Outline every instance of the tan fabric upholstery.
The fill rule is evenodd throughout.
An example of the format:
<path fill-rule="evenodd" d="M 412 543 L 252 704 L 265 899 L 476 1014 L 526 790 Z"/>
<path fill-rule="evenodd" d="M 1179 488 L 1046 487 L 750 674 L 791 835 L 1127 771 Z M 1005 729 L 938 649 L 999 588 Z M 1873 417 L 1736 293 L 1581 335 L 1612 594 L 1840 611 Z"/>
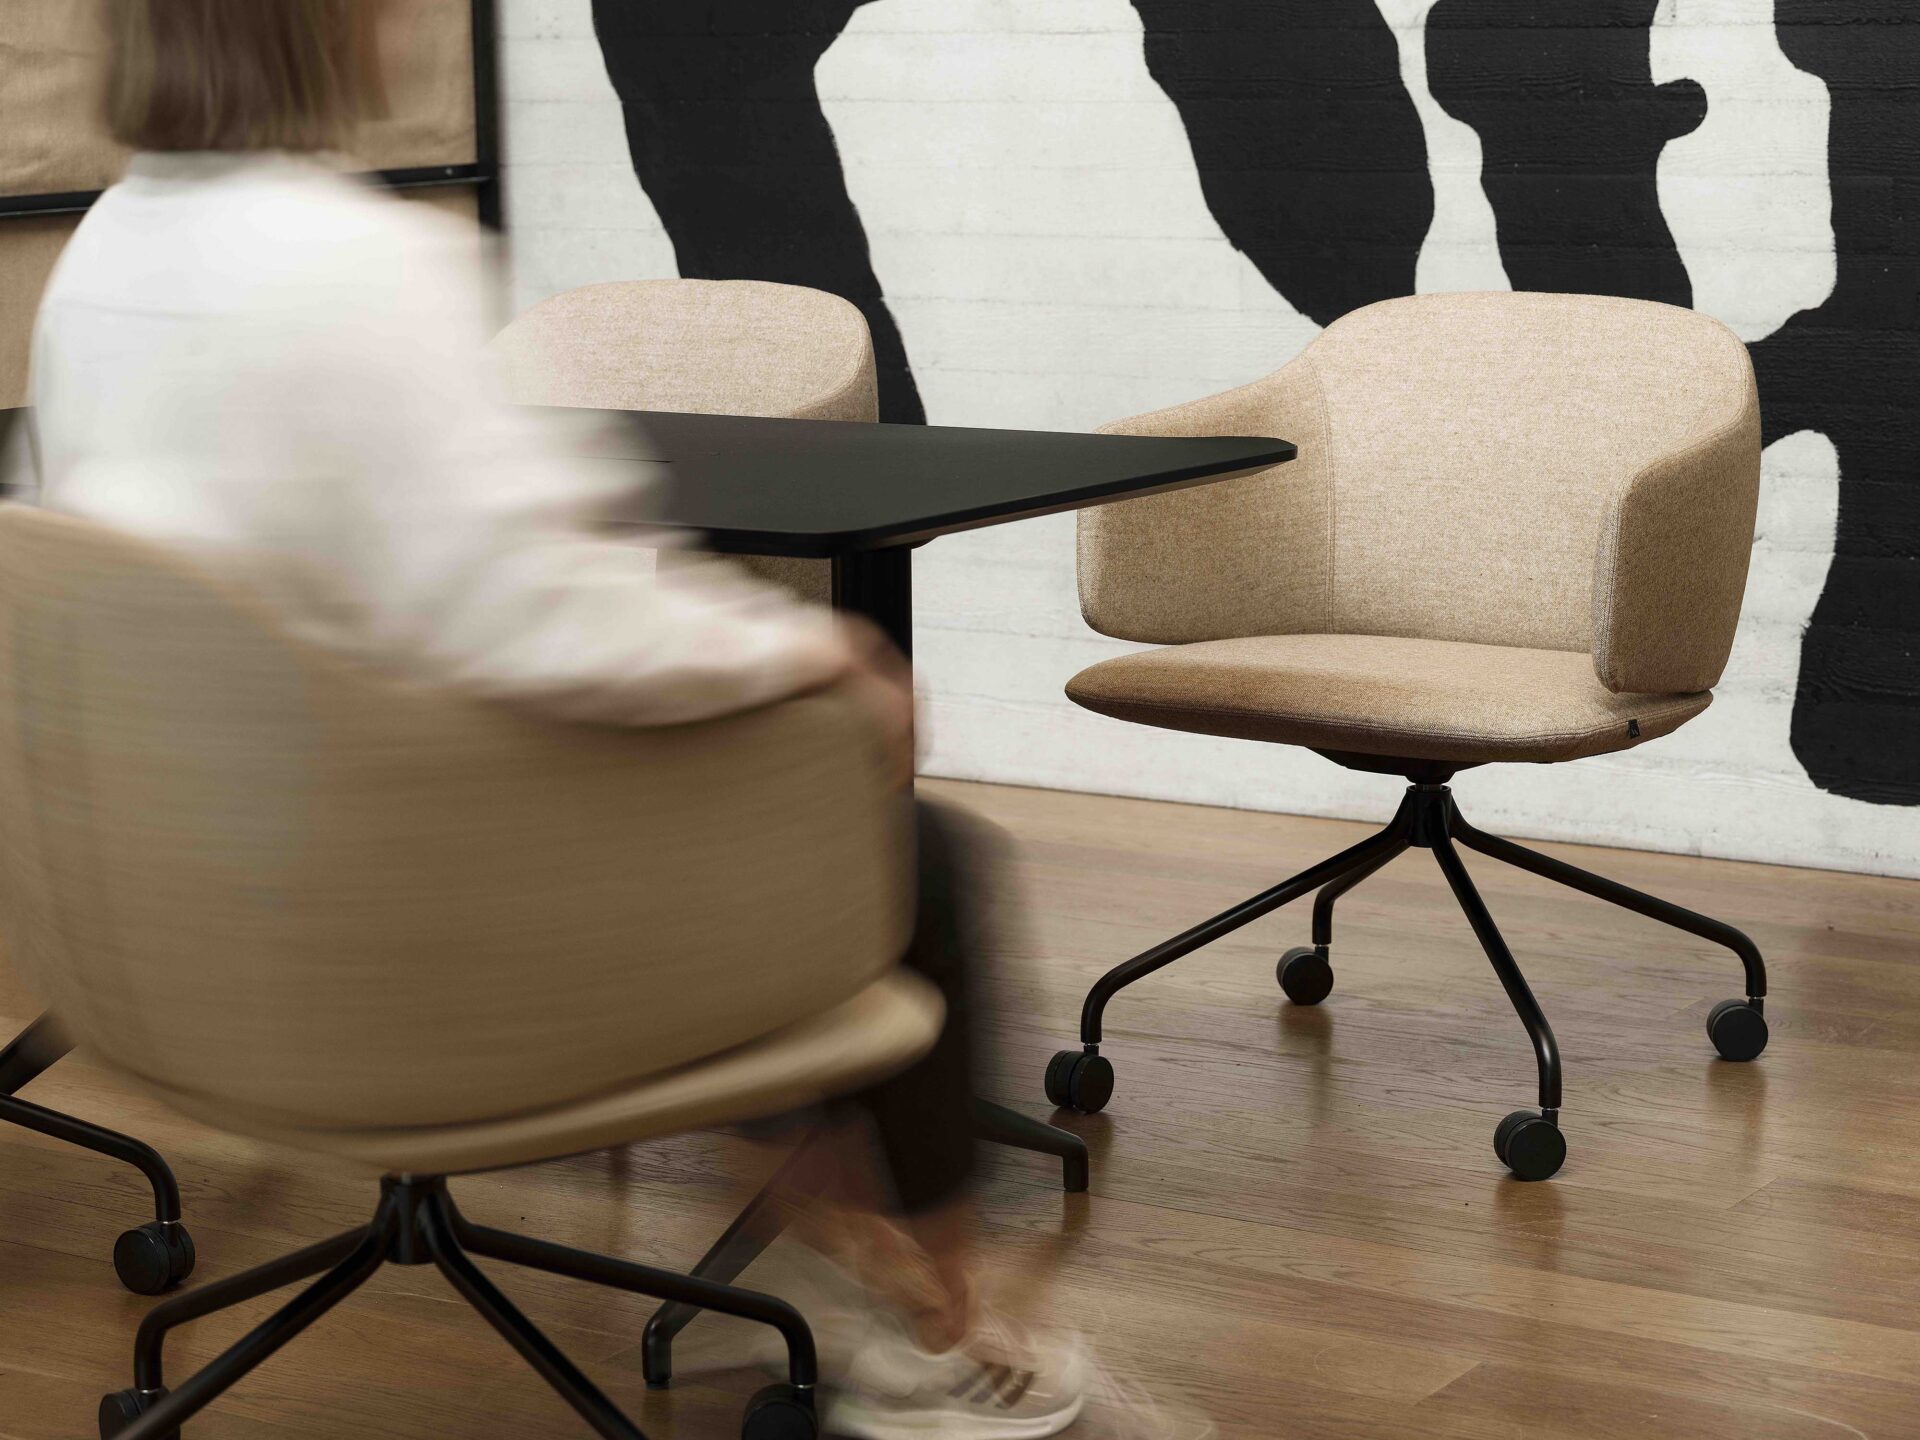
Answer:
<path fill-rule="evenodd" d="M 405 1143 L 464 1166 L 524 1159 L 701 1120 L 868 1077 L 932 1042 L 938 1003 L 889 979 L 909 923 L 908 829 L 852 701 L 829 693 L 702 725 L 634 732 L 562 725 L 409 687 L 288 639 L 248 603 L 145 547 L 71 518 L 0 506 L 0 924 L 9 954 L 84 1045 L 221 1125 L 391 1160 Z M 725 1056 L 709 1074 L 686 1067 Z"/>
<path fill-rule="evenodd" d="M 281 1125 L 247 1114 L 245 1129 L 256 1137 L 326 1154 L 389 1173 L 453 1174 L 549 1159 L 692 1129 L 785 1113 L 856 1089 L 900 1069 L 924 1053 L 937 1037 L 945 1010 L 937 990 L 918 976 L 898 971 L 873 981 L 840 1005 L 751 1043 L 667 1073 L 551 1109 L 460 1125 L 319 1130 Z M 235 1127 L 232 1110 L 197 1095 L 149 1086 L 181 1110 L 218 1126 Z"/>
<path fill-rule="evenodd" d="M 1247 387 L 1103 427 L 1104 432 L 1154 436 L 1246 435 L 1285 438 L 1299 447 L 1296 461 L 1263 472 L 1190 491 L 1137 499 L 1081 510 L 1078 521 L 1078 577 L 1082 612 L 1096 630 L 1134 640 L 1170 645 L 1234 635 L 1278 634 L 1329 629 L 1332 603 L 1332 505 L 1327 418 L 1313 367 L 1297 363 Z"/>
<path fill-rule="evenodd" d="M 1408 637 L 1593 653 L 1596 672 L 1610 688 L 1700 691 L 1716 683 L 1731 645 L 1750 553 L 1759 468 L 1759 419 L 1751 366 L 1741 342 L 1714 320 L 1674 307 L 1601 297 L 1499 293 L 1422 296 L 1376 304 L 1337 321 L 1280 374 L 1241 391 L 1111 428 L 1159 433 L 1274 433 L 1301 443 L 1302 460 L 1263 479 L 1188 491 L 1099 512 L 1082 512 L 1081 588 L 1088 623 L 1110 635 L 1165 643 L 1306 631 Z"/>
<path fill-rule="evenodd" d="M 1585 653 L 1391 637 L 1313 634 L 1243 638 L 1160 648 L 1109 660 L 1086 669 L 1069 682 L 1068 695 L 1084 707 L 1115 718 L 1179 730 L 1391 757 L 1477 763 L 1493 761 L 1558 761 L 1620 750 L 1667 733 L 1708 706 L 1711 695 L 1617 695 L 1600 684 Z"/>
<path fill-rule="evenodd" d="M 1702 435 L 1692 446 L 1649 463 L 1613 491 L 1603 518 L 1593 593 L 1593 661 L 1600 680 L 1615 691 L 1683 692 L 1710 689 L 1721 677 L 1732 648 L 1747 577 L 1755 523 L 1762 448 L 1758 396 L 1749 371 L 1745 404 L 1725 425 Z"/>
<path fill-rule="evenodd" d="M 817 290 L 757 281 L 650 280 L 590 286 L 551 298 L 518 317 L 492 345 L 513 397 L 520 403 L 870 422 L 878 420 L 878 402 L 872 347 L 864 318 L 852 303 Z M 830 599 L 830 568 L 826 562 L 757 556 L 744 562 L 749 569 L 823 605 Z"/>

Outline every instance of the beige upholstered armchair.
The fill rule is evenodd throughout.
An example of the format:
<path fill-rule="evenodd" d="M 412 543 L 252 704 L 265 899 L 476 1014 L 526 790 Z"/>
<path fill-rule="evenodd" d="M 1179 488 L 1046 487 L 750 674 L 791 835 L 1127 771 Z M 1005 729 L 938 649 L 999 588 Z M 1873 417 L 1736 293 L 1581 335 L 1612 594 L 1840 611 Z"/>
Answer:
<path fill-rule="evenodd" d="M 1112 1094 L 1112 1065 L 1099 1052 L 1104 1005 L 1121 987 L 1316 888 L 1312 941 L 1282 957 L 1279 981 L 1295 1004 L 1316 1004 L 1330 994 L 1333 901 L 1411 845 L 1432 849 L 1533 1040 L 1539 1065 L 1539 1108 L 1503 1120 L 1495 1149 L 1518 1176 L 1544 1179 L 1562 1164 L 1559 1058 L 1551 1031 L 1455 852 L 1456 842 L 1731 947 L 1746 964 L 1746 997 L 1715 1008 L 1708 1034 L 1727 1059 L 1754 1059 L 1766 1045 L 1762 957 L 1741 932 L 1474 829 L 1459 815 L 1447 783 L 1457 771 L 1493 762 L 1556 762 L 1623 750 L 1667 734 L 1708 707 L 1733 643 L 1752 543 L 1762 447 L 1756 387 L 1745 347 L 1720 324 L 1687 310 L 1617 298 L 1506 293 L 1422 296 L 1374 305 L 1339 320 L 1280 372 L 1239 390 L 1109 426 L 1135 435 L 1271 434 L 1299 444 L 1296 463 L 1233 482 L 1081 512 L 1078 576 L 1084 617 L 1099 632 L 1159 647 L 1094 664 L 1067 684 L 1073 701 L 1106 716 L 1159 727 L 1308 747 L 1346 767 L 1401 776 L 1411 783 L 1399 813 L 1381 834 L 1116 969 L 1095 986 L 1083 1012 L 1081 1051 L 1061 1051 L 1047 1071 L 1054 1103 L 1098 1111 Z"/>
<path fill-rule="evenodd" d="M 459 1212 L 445 1178 L 793 1108 L 877 1079 L 930 1047 L 942 1015 L 933 987 L 894 968 L 911 919 L 903 812 L 858 705 L 832 691 L 701 724 L 638 731 L 562 724 L 402 683 L 291 638 L 248 599 L 152 549 L 74 518 L 0 506 L 0 927 L 6 950 L 83 1046 L 184 1111 L 222 1129 L 288 1144 L 381 1178 L 367 1226 L 180 1295 L 147 1313 L 135 1344 L 135 1385 L 102 1401 L 103 1435 L 165 1436 L 388 1263 L 433 1263 L 603 1436 L 641 1434 L 471 1263 L 473 1254 L 747 1317 L 777 1327 L 787 1339 L 791 1381 L 754 1399 L 744 1433 L 755 1440 L 811 1440 L 813 1340 L 797 1312 L 766 1296 L 482 1227 Z M 175 1326 L 307 1279 L 312 1284 L 169 1396 L 162 1341 Z"/>
<path fill-rule="evenodd" d="M 491 349 L 513 398 L 523 404 L 865 422 L 878 420 L 878 401 L 872 347 L 865 319 L 852 303 L 821 291 L 767 282 L 669 279 L 610 283 L 569 291 L 534 306 L 497 336 Z M 829 561 L 772 557 L 734 557 L 746 568 L 822 605 L 830 600 L 831 568 Z M 686 557 L 669 551 L 669 564 Z"/>

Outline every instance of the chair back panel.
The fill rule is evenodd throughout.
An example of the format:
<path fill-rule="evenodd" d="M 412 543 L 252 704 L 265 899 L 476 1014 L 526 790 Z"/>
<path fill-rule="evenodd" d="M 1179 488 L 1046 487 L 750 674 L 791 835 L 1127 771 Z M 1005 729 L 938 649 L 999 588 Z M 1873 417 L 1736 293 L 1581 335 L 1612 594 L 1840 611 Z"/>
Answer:
<path fill-rule="evenodd" d="M 1740 419 L 1749 410 L 1753 375 L 1745 347 L 1722 324 L 1689 310 L 1632 300 L 1578 295 L 1490 293 L 1418 296 L 1367 307 L 1335 322 L 1304 352 L 1325 393 L 1334 498 L 1331 630 L 1566 650 L 1590 648 L 1595 560 L 1606 510 L 1616 490 L 1648 464 Z"/>
<path fill-rule="evenodd" d="M 672 280 L 607 283 L 563 293 L 537 305 L 509 325 L 491 346 L 513 398 L 527 404 L 873 422 L 879 417 L 872 345 L 865 319 L 851 302 L 818 290 L 759 281 Z M 741 566 L 818 604 L 830 603 L 830 568 L 826 562 L 779 557 L 733 557 Z M 687 552 L 662 552 L 667 565 L 689 562 Z"/>
<path fill-rule="evenodd" d="M 0 928 L 8 953 L 83 1042 L 133 1074 L 221 1106 L 304 1128 L 432 1125 L 538 1112 L 712 1055 L 838 1005 L 894 964 L 908 925 L 909 831 L 854 704 L 833 692 L 699 725 L 633 731 L 558 723 L 400 682 L 289 638 L 246 598 L 152 549 L 76 519 L 0 506 Z"/>

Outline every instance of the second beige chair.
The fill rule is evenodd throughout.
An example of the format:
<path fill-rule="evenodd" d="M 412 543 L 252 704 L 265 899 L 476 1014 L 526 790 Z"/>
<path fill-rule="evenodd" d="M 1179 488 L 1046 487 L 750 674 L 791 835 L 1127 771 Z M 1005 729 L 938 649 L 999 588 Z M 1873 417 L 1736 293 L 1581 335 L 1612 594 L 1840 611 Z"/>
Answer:
<path fill-rule="evenodd" d="M 1253 478 L 1081 512 L 1078 561 L 1082 612 L 1097 631 L 1156 647 L 1095 664 L 1068 683 L 1068 696 L 1093 712 L 1140 724 L 1310 748 L 1348 768 L 1399 776 L 1410 782 L 1397 815 L 1380 834 L 1115 968 L 1086 997 L 1079 1049 L 1057 1054 L 1045 1082 L 1055 1104 L 1099 1111 L 1113 1092 L 1113 1066 L 1101 1052 L 1103 1010 L 1119 989 L 1315 889 L 1312 944 L 1282 955 L 1278 980 L 1294 1004 L 1316 1005 L 1331 993 L 1332 908 L 1336 898 L 1411 846 L 1431 849 L 1534 1043 L 1540 1108 L 1513 1112 L 1496 1127 L 1495 1152 L 1520 1178 L 1546 1178 L 1562 1165 L 1561 1062 L 1553 1033 L 1455 850 L 1455 842 L 1731 948 L 1745 964 L 1746 994 L 1712 1009 L 1707 1033 L 1725 1059 L 1750 1061 L 1766 1046 L 1764 963 L 1751 939 L 1731 927 L 1475 829 L 1459 814 L 1447 782 L 1459 771 L 1498 762 L 1550 763 L 1621 751 L 1665 735 L 1706 709 L 1733 645 L 1754 532 L 1762 434 L 1753 373 L 1744 345 L 1722 325 L 1688 310 L 1622 299 L 1540 294 L 1432 295 L 1377 304 L 1337 321 L 1284 370 L 1239 390 L 1111 426 L 1115 432 L 1154 435 L 1265 434 L 1297 442 L 1298 462 Z"/>
<path fill-rule="evenodd" d="M 640 731 L 558 724 L 398 683 L 288 637 L 253 604 L 153 550 L 77 520 L 7 505 L 0 512 L 0 916 L 7 952 L 93 1055 L 208 1124 L 367 1168 L 372 1219 L 339 1237 L 177 1296 L 147 1313 L 135 1344 L 134 1386 L 101 1402 L 102 1435 L 163 1438 L 387 1264 L 432 1264 L 602 1436 L 642 1435 L 471 1261 L 480 1255 L 775 1325 L 788 1341 L 790 1383 L 757 1396 L 743 1426 L 751 1440 L 812 1440 L 813 1341 L 801 1316 L 779 1300 L 488 1228 L 457 1209 L 446 1178 L 784 1110 L 879 1079 L 929 1048 L 942 1020 L 937 993 L 894 967 L 910 920 L 903 816 L 859 707 L 832 692 L 713 722 Z M 169 1394 L 161 1347 L 173 1327 L 317 1275 L 313 1284 Z"/>
<path fill-rule="evenodd" d="M 503 330 L 491 346 L 512 397 L 522 404 L 860 422 L 877 422 L 878 402 L 872 347 L 865 319 L 852 303 L 818 290 L 760 281 L 663 279 L 601 284 L 565 292 L 535 306 Z M 819 604 L 831 602 L 831 565 L 828 561 L 772 557 L 735 557 L 744 567 Z M 670 564 L 685 557 L 666 551 Z"/>

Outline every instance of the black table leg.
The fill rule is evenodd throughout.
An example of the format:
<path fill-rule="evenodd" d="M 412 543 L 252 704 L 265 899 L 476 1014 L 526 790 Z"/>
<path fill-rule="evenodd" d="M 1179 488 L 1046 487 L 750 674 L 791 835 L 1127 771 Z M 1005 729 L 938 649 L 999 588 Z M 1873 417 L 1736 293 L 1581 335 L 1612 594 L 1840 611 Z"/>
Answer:
<path fill-rule="evenodd" d="M 912 547 L 900 546 L 885 549 L 847 552 L 832 559 L 832 597 L 834 608 L 862 614 L 879 626 L 910 661 L 912 656 Z M 1085 1142 L 1070 1132 L 977 1098 L 974 1103 L 975 1131 L 983 1139 L 1034 1153 L 1052 1155 L 1063 1160 L 1063 1188 L 1072 1193 L 1088 1189 L 1088 1156 Z"/>
<path fill-rule="evenodd" d="M 832 560 L 832 607 L 864 615 L 878 626 L 910 661 L 912 657 L 912 627 L 913 623 L 911 547 L 899 546 L 885 549 L 847 552 Z"/>

